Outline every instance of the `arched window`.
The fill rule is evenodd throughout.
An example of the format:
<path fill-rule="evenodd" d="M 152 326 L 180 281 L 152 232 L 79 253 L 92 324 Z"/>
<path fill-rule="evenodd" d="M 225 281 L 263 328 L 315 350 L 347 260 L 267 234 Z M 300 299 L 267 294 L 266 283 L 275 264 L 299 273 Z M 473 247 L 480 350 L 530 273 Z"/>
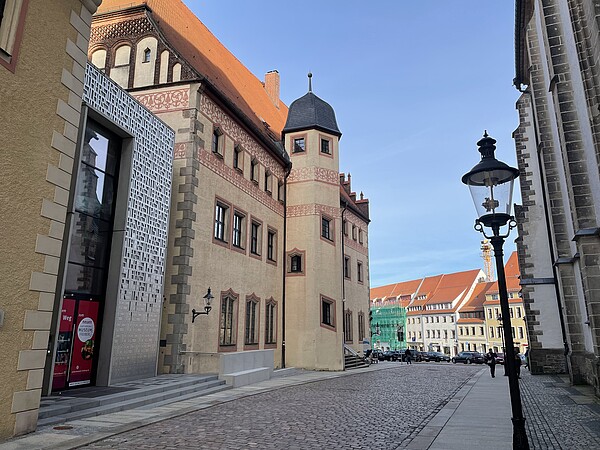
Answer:
<path fill-rule="evenodd" d="M 148 48 L 146 48 L 143 53 L 143 63 L 148 63 L 150 62 L 151 54 L 151 50 Z"/>

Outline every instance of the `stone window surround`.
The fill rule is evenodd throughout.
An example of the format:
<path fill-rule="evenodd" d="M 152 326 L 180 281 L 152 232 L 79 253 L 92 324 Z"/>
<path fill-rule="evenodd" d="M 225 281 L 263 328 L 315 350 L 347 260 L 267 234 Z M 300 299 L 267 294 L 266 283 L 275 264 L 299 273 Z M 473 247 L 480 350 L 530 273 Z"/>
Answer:
<path fill-rule="evenodd" d="M 320 239 L 323 241 L 335 246 L 335 221 L 333 217 L 325 213 L 321 212 L 319 216 L 319 231 Z M 326 219 L 329 223 L 329 238 L 323 236 L 323 228 L 322 230 L 323 219 Z"/>
<path fill-rule="evenodd" d="M 229 202 L 217 196 L 215 198 L 213 210 L 212 233 L 212 242 L 218 245 L 226 248 L 230 248 L 230 242 L 226 239 L 230 237 L 232 206 Z M 224 219 L 223 229 L 224 227 L 223 234 L 224 239 L 222 240 L 215 236 L 216 218 L 216 212 L 217 206 L 221 206 L 224 210 L 223 221 Z"/>
<path fill-rule="evenodd" d="M 248 229 L 248 216 L 247 212 L 236 206 L 232 206 L 233 213 L 232 211 L 231 242 L 231 250 L 244 254 L 246 254 L 247 249 Z M 234 245 L 234 223 L 236 214 L 237 215 L 242 217 L 241 242 L 239 246 Z"/>
<path fill-rule="evenodd" d="M 320 326 L 327 329 L 332 331 L 336 331 L 336 302 L 335 300 L 324 295 L 320 293 L 320 309 L 319 307 L 320 313 Z M 324 323 L 323 312 L 323 303 L 329 304 L 330 311 L 331 324 Z"/>
<path fill-rule="evenodd" d="M 274 297 L 269 297 L 265 302 L 265 341 L 264 348 L 276 348 L 278 339 L 277 340 L 278 324 L 278 313 L 277 302 L 272 298 Z M 269 305 L 273 305 L 273 336 L 274 342 L 268 342 L 267 335 L 268 328 L 267 317 L 268 317 L 266 312 Z"/>
<path fill-rule="evenodd" d="M 278 234 L 277 229 L 271 226 L 267 226 L 267 247 L 266 262 L 272 265 L 277 266 L 278 243 Z M 268 254 L 269 236 L 272 232 L 273 236 L 273 259 L 270 259 Z"/>
<path fill-rule="evenodd" d="M 239 300 L 239 294 L 234 292 L 231 288 L 228 291 L 221 291 L 219 309 L 219 321 L 221 318 L 223 301 L 226 299 L 234 299 L 232 326 L 232 338 L 233 342 L 230 344 L 221 344 L 221 329 L 219 325 L 219 332 L 217 335 L 218 352 L 233 352 L 237 351 L 237 335 L 240 303 Z"/>
<path fill-rule="evenodd" d="M 263 246 L 263 221 L 252 215 L 249 221 L 249 228 L 250 232 L 249 239 L 249 253 L 250 257 L 260 260 L 262 260 Z M 253 234 L 252 236 L 253 228 L 253 224 L 258 225 L 256 251 L 257 249 L 257 253 L 253 252 L 252 248 L 252 244 Z"/>
<path fill-rule="evenodd" d="M 259 346 L 260 334 L 260 298 L 253 293 L 246 296 L 244 315 L 244 350 L 258 350 Z M 248 336 L 246 331 L 248 327 L 248 308 L 250 303 L 253 303 L 255 306 L 254 329 L 255 342 L 248 343 Z"/>
<path fill-rule="evenodd" d="M 297 249 L 299 248 L 295 248 L 287 252 L 286 259 L 286 276 L 290 277 L 291 276 L 304 276 L 306 268 L 306 251 Z M 291 269 L 292 265 L 291 264 L 291 258 L 294 256 L 300 256 L 300 271 L 296 271 L 292 272 Z"/>
<path fill-rule="evenodd" d="M 15 4 L 20 4 L 20 8 L 19 16 L 15 25 L 9 30 L 8 34 L 14 36 L 14 41 L 11 54 L 9 54 L 0 47 L 0 66 L 3 66 L 11 72 L 15 72 L 23 35 L 25 24 L 25 20 L 27 12 L 29 0 L 15 0 Z"/>

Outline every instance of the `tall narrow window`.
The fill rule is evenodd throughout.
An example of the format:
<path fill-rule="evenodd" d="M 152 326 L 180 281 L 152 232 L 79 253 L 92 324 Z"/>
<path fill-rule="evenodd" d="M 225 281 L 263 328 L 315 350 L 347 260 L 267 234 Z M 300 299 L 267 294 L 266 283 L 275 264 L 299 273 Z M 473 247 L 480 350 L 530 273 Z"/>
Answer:
<path fill-rule="evenodd" d="M 261 243 L 261 231 L 262 227 L 260 223 L 256 221 L 252 221 L 251 226 L 251 239 L 250 252 L 255 255 L 260 255 Z"/>
<path fill-rule="evenodd" d="M 235 313 L 236 297 L 230 294 L 228 294 L 222 298 L 221 303 L 220 326 L 220 333 L 219 342 L 221 346 L 226 346 L 235 345 L 235 334 L 234 325 Z"/>
<path fill-rule="evenodd" d="M 350 279 L 351 278 L 350 265 L 350 257 L 346 256 L 344 258 L 344 276 L 346 279 Z"/>
<path fill-rule="evenodd" d="M 268 301 L 266 305 L 265 316 L 265 344 L 276 344 L 276 304 L 271 298 L 271 301 Z"/>
<path fill-rule="evenodd" d="M 257 323 L 258 299 L 254 298 L 250 298 L 250 299 L 246 301 L 246 311 L 245 334 L 245 345 L 254 345 L 258 344 Z"/>
<path fill-rule="evenodd" d="M 143 53 L 143 63 L 149 63 L 151 59 L 151 50 L 148 48 L 146 48 Z"/>
<path fill-rule="evenodd" d="M 362 262 L 358 261 L 357 264 L 357 278 L 358 282 L 363 282 L 363 267 Z"/>
<path fill-rule="evenodd" d="M 330 145 L 330 141 L 326 139 L 321 139 L 321 152 L 325 154 L 331 154 Z"/>
<path fill-rule="evenodd" d="M 278 200 L 281 202 L 285 201 L 284 200 L 284 184 L 282 181 L 278 181 Z"/>
<path fill-rule="evenodd" d="M 226 214 L 228 210 L 227 206 L 217 201 L 215 208 L 215 218 L 214 235 L 215 239 L 226 242 Z"/>
<path fill-rule="evenodd" d="M 301 255 L 292 255 L 290 259 L 291 259 L 290 272 L 302 272 L 302 259 Z"/>
<path fill-rule="evenodd" d="M 362 343 L 365 337 L 365 328 L 364 317 L 364 313 L 360 312 L 358 315 L 358 337 L 359 343 Z"/>
<path fill-rule="evenodd" d="M 271 188 L 272 177 L 270 172 L 269 171 L 265 171 L 264 188 L 265 192 L 266 192 L 270 194 L 271 192 L 272 186 Z"/>
<path fill-rule="evenodd" d="M 221 131 L 217 128 L 213 128 L 212 139 L 212 152 L 220 156 L 222 156 L 222 135 Z"/>
<path fill-rule="evenodd" d="M 362 229 L 359 229 L 358 233 L 359 241 L 360 244 L 363 244 L 363 233 Z"/>
<path fill-rule="evenodd" d="M 353 340 L 352 319 L 352 313 L 350 310 L 346 310 L 344 316 L 344 332 L 345 342 L 350 344 Z"/>
<path fill-rule="evenodd" d="M 242 166 L 243 163 L 242 158 L 242 149 L 237 144 L 234 148 L 233 159 L 233 167 L 239 171 L 243 171 Z"/>
<path fill-rule="evenodd" d="M 328 327 L 335 328 L 335 320 L 334 301 L 321 295 L 321 323 Z"/>
<path fill-rule="evenodd" d="M 357 227 L 354 225 L 352 225 L 352 238 L 355 242 L 357 239 Z"/>
<path fill-rule="evenodd" d="M 251 162 L 250 178 L 252 182 L 258 183 L 258 163 L 257 161 L 253 159 Z"/>
<path fill-rule="evenodd" d="M 236 247 L 243 249 L 245 245 L 245 238 L 244 234 L 245 226 L 245 217 L 241 212 L 235 211 L 233 219 L 233 229 L 232 244 Z"/>
<path fill-rule="evenodd" d="M 331 220 L 325 217 L 322 217 L 322 237 L 327 238 L 325 239 L 331 240 Z"/>
<path fill-rule="evenodd" d="M 297 153 L 304 152 L 305 150 L 305 139 L 303 138 L 295 138 L 293 142 L 293 153 Z"/>
<path fill-rule="evenodd" d="M 267 249 L 267 259 L 272 262 L 276 260 L 276 235 L 275 231 L 271 230 L 268 230 Z"/>

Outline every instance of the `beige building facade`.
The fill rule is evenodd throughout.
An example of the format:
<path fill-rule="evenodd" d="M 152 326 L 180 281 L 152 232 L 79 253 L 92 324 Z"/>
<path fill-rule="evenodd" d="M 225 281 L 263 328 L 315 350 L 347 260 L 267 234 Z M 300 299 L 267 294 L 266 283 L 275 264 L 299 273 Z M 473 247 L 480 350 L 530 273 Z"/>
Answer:
<path fill-rule="evenodd" d="M 0 356 L 3 362 L 0 369 L 0 439 L 34 430 L 41 395 L 57 285 L 60 255 L 63 244 L 66 213 L 73 168 L 73 160 L 80 123 L 79 119 L 91 18 L 100 2 L 87 0 L 53 0 L 41 2 L 22 0 L 6 0 L 0 25 L 0 119 L 4 126 L 0 130 L 4 160 L 0 168 L 0 194 L 4 212 L 0 218 L 0 249 L 5 261 L 19 261 L 19 264 L 2 264 L 0 270 L 0 286 L 3 293 L 0 302 Z M 36 106 L 28 109 L 27 114 L 23 113 L 24 104 Z"/>

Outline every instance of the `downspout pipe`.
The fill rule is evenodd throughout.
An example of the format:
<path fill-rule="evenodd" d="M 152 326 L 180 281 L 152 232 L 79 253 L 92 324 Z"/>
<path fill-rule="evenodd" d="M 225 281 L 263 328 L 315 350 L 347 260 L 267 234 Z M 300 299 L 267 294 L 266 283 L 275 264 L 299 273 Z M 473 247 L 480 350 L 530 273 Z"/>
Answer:
<path fill-rule="evenodd" d="M 553 281 L 556 297 L 564 349 L 565 363 L 568 369 L 568 355 L 570 351 L 567 336 L 562 304 L 560 289 L 558 285 L 558 276 L 556 264 L 556 257 L 553 244 L 551 237 L 552 236 L 546 187 L 545 173 L 543 169 L 543 163 L 541 155 L 538 129 L 537 126 L 537 114 L 534 99 L 529 87 L 522 89 L 522 83 L 515 79 L 515 88 L 520 92 L 529 96 L 532 110 L 532 122 L 534 130 L 534 135 L 535 139 L 537 160 L 540 172 L 543 206 L 545 222 L 548 239 L 548 246 L 552 263 Z"/>
<path fill-rule="evenodd" d="M 347 202 L 342 200 L 341 226 L 341 237 L 342 269 L 341 273 L 342 285 L 342 319 L 342 329 L 343 333 L 342 340 L 342 357 L 344 357 L 345 340 L 346 334 L 345 311 L 346 313 L 345 303 L 346 299 L 345 294 L 345 242 L 344 238 L 345 234 L 344 225 L 344 215 L 347 209 Z"/>
<path fill-rule="evenodd" d="M 283 253 L 282 276 L 282 343 L 281 366 L 282 369 L 286 368 L 286 326 L 285 328 L 286 320 L 286 284 L 287 262 L 287 183 L 291 170 L 291 163 L 286 169 L 284 177 L 284 183 L 283 187 L 284 191 L 283 200 L 284 212 L 283 235 Z"/>

